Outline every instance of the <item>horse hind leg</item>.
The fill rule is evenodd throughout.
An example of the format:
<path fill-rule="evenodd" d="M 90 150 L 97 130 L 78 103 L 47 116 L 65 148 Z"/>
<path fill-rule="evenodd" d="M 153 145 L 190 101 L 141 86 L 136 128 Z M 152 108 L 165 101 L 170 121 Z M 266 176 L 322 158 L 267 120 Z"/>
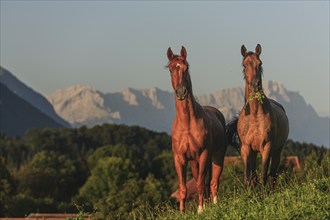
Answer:
<path fill-rule="evenodd" d="M 279 149 L 274 152 L 271 158 L 271 162 L 270 173 L 269 179 L 270 189 L 273 190 L 275 189 L 275 186 L 277 174 L 277 170 L 279 166 L 280 162 L 281 150 L 283 149 Z"/>
<path fill-rule="evenodd" d="M 248 163 L 250 164 L 249 169 L 248 184 L 253 190 L 256 186 L 257 182 L 256 165 L 256 162 L 257 152 L 251 151 L 249 156 L 248 157 Z"/>
<path fill-rule="evenodd" d="M 223 167 L 223 165 L 220 165 L 220 166 L 212 162 L 212 179 L 210 185 L 212 197 L 212 200 L 214 204 L 217 204 L 218 200 L 217 196 L 217 192 L 219 187 L 219 180 L 222 173 Z"/>
<path fill-rule="evenodd" d="M 207 159 L 207 163 L 206 167 L 207 165 L 205 172 L 204 190 L 204 198 L 210 198 L 210 194 L 211 194 L 210 190 L 210 186 L 212 174 L 212 162 L 210 158 Z"/>
<path fill-rule="evenodd" d="M 222 173 L 223 169 L 224 160 L 225 152 L 219 151 L 217 153 L 212 156 L 212 177 L 210 185 L 213 203 L 216 204 L 218 201 L 217 194 L 219 186 L 220 177 Z"/>

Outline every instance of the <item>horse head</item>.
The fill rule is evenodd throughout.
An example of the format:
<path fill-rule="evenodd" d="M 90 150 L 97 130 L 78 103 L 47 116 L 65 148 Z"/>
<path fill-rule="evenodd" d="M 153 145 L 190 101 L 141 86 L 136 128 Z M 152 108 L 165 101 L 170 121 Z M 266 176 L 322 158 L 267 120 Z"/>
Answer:
<path fill-rule="evenodd" d="M 256 52 L 247 51 L 246 47 L 243 44 L 241 48 L 241 53 L 243 57 L 243 61 L 242 64 L 244 68 L 243 73 L 244 71 L 244 78 L 246 82 L 246 87 L 248 88 L 249 92 L 257 92 L 261 90 L 262 90 L 262 82 L 261 78 L 262 72 L 262 62 L 260 59 L 260 55 L 262 50 L 260 44 L 257 44 L 255 51 Z"/>
<path fill-rule="evenodd" d="M 189 69 L 189 65 L 187 61 L 186 60 L 187 54 L 186 49 L 182 46 L 181 50 L 180 55 L 174 55 L 170 47 L 168 48 L 167 52 L 167 56 L 169 60 L 169 62 L 167 66 L 168 67 L 171 74 L 171 80 L 174 91 L 176 96 L 179 101 L 185 100 L 188 96 L 191 91 L 191 82 L 188 69 Z"/>

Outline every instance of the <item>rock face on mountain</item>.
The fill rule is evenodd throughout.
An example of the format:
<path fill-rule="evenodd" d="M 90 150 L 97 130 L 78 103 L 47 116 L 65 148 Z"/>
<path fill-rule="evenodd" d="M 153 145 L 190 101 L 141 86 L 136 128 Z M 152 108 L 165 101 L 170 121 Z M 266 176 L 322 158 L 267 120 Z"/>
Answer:
<path fill-rule="evenodd" d="M 70 127 L 70 124 L 57 115 L 52 106 L 45 97 L 32 89 L 18 79 L 11 73 L 7 70 L 0 66 L 0 82 L 4 85 L 15 94 L 42 112 L 47 115 L 58 123 L 62 125 L 64 127 Z"/>
<path fill-rule="evenodd" d="M 30 128 L 43 128 L 64 127 L 58 123 L 50 117 L 42 112 L 37 108 L 13 92 L 6 86 L 0 82 L 0 131 L 3 132 L 7 136 L 23 136 L 26 130 Z"/>
<path fill-rule="evenodd" d="M 132 125 L 139 125 L 153 130 L 170 132 L 172 120 L 174 117 L 174 102 L 172 94 L 155 88 L 139 90 L 128 88 L 124 89 L 120 92 L 112 93 L 103 93 L 90 86 L 73 86 L 66 89 L 58 90 L 48 97 L 49 101 L 54 105 L 55 111 L 74 126 L 79 126 L 84 125 L 91 126 L 104 123 L 114 123 Z"/>
<path fill-rule="evenodd" d="M 171 127 L 175 113 L 174 95 L 170 92 L 163 91 L 157 88 L 143 89 L 139 90 L 130 88 L 123 89 L 121 92 L 109 93 L 103 93 L 89 86 L 74 86 L 69 88 L 58 90 L 49 96 L 48 99 L 54 106 L 55 111 L 74 126 L 79 126 L 84 125 L 91 126 L 104 123 L 114 123 L 132 125 L 139 125 L 157 131 L 171 133 Z M 298 141 L 310 142 L 329 147 L 329 117 L 319 117 L 311 105 L 307 105 L 302 96 L 297 92 L 288 91 L 282 84 L 272 81 L 265 81 L 263 84 L 266 96 L 280 102 L 285 108 L 289 119 L 290 127 L 290 131 L 289 138 Z M 225 116 L 227 121 L 238 115 L 244 104 L 244 92 L 242 88 L 230 88 L 207 95 L 195 97 L 201 105 L 210 105 L 216 107 L 222 111 Z"/>

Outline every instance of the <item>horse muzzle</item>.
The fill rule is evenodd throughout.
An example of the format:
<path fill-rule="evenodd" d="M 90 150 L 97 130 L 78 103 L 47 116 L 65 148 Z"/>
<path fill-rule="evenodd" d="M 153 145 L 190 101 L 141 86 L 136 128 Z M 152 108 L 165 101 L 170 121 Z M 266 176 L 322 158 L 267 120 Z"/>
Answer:
<path fill-rule="evenodd" d="M 181 85 L 182 86 L 178 86 L 175 91 L 176 96 L 180 102 L 181 101 L 182 101 L 186 99 L 188 95 L 188 91 L 186 87 Z"/>

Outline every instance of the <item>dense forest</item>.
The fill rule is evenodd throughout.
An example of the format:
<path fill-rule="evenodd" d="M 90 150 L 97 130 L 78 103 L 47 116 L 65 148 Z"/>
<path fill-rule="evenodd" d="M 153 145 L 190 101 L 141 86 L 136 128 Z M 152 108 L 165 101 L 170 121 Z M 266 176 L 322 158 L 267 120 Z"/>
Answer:
<path fill-rule="evenodd" d="M 176 175 L 173 163 L 173 156 L 171 150 L 171 137 L 165 133 L 159 133 L 135 126 L 113 125 L 106 124 L 92 128 L 82 127 L 73 129 L 65 128 L 43 129 L 30 129 L 22 138 L 8 137 L 4 134 L 0 134 L 0 217 L 24 217 L 30 213 L 63 212 L 77 212 L 77 205 L 87 211 L 100 213 L 100 218 L 125 218 L 134 210 L 154 207 L 164 202 L 170 202 L 170 194 L 177 189 Z M 292 155 L 297 155 L 302 162 L 306 157 L 312 154 L 319 163 L 329 150 L 312 144 L 294 142 L 289 139 L 282 154 L 283 158 Z M 238 155 L 237 151 L 230 146 L 226 155 Z M 285 167 L 282 160 L 281 172 L 291 168 Z M 229 177 L 225 177 L 222 186 L 228 182 Z"/>

